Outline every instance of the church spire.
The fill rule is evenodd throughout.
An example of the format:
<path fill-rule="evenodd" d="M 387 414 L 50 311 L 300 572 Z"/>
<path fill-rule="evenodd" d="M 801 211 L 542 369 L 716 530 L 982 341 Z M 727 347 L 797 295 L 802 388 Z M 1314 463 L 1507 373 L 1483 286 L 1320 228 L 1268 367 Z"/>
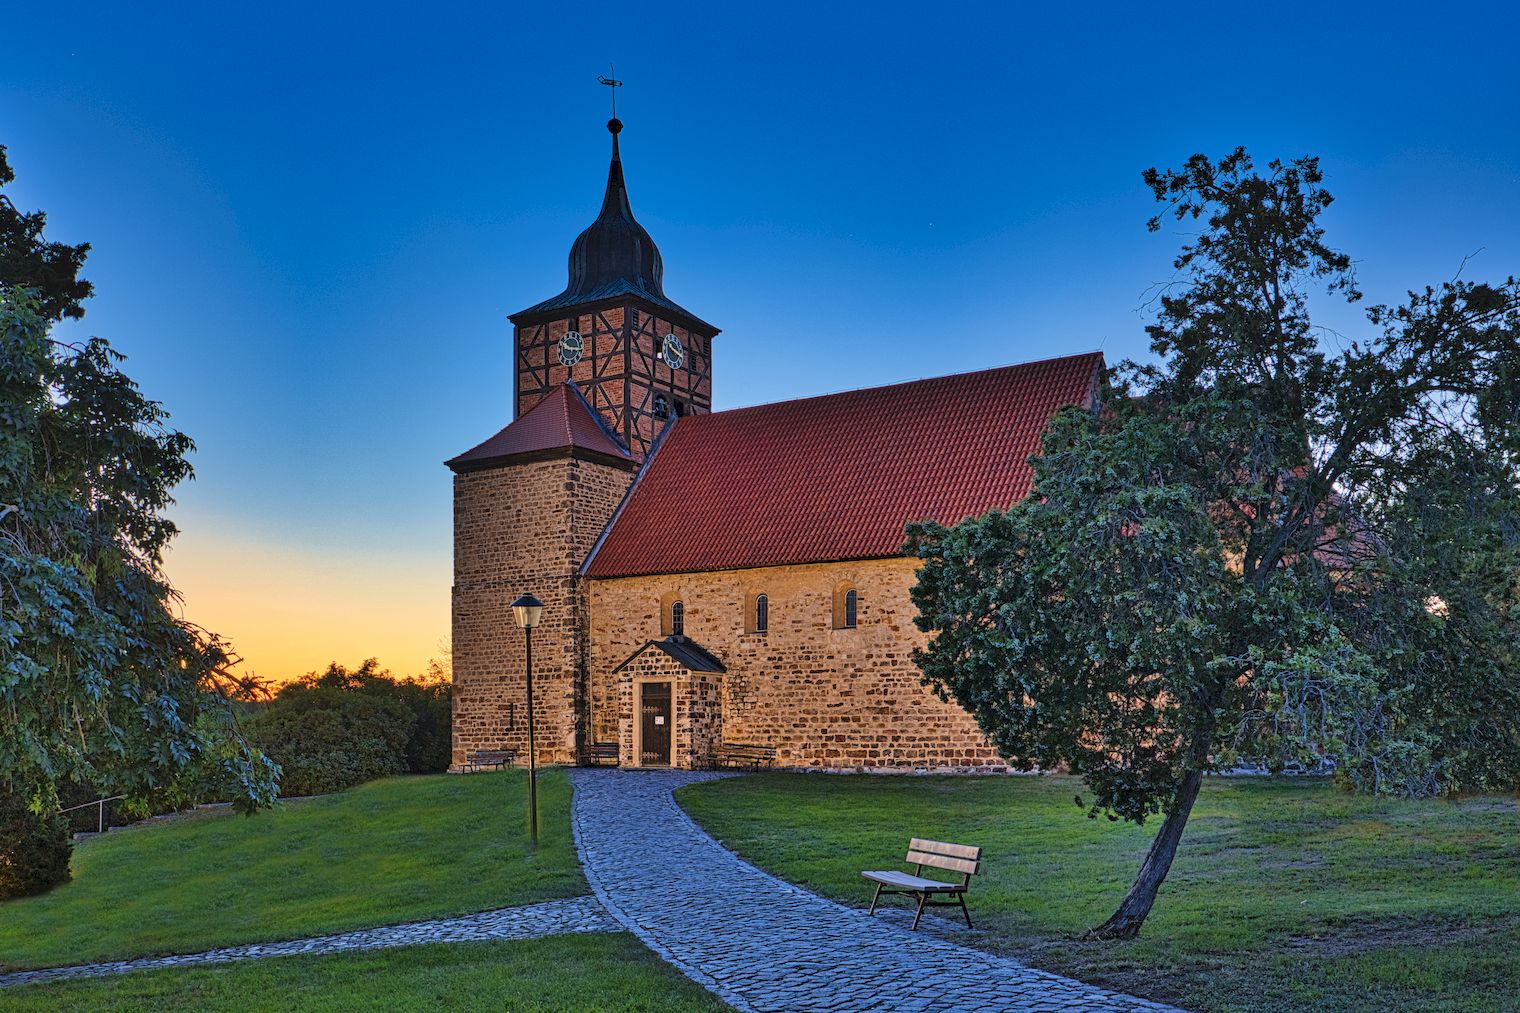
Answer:
<path fill-rule="evenodd" d="M 612 150 L 607 186 L 602 207 L 598 217 L 599 221 L 612 215 L 622 217 L 632 221 L 633 217 L 628 197 L 619 148 L 618 136 L 623 127 L 622 122 L 615 117 L 608 121 L 607 128 L 612 135 Z"/>
<path fill-rule="evenodd" d="M 620 134 L 625 126 L 615 113 L 606 125 L 612 140 L 606 187 L 602 204 L 595 220 L 574 240 L 568 259 L 568 284 L 562 292 L 510 316 L 515 323 L 607 303 L 624 298 L 642 302 L 646 311 L 658 313 L 665 319 L 713 336 L 719 330 L 669 299 L 663 290 L 663 260 L 654 240 L 633 215 L 620 152 Z M 621 83 L 605 78 L 602 83 L 615 86 Z"/>
<path fill-rule="evenodd" d="M 569 259 L 569 280 L 565 296 L 575 299 L 594 299 L 610 286 L 663 299 L 663 264 L 659 250 L 648 233 L 635 219 L 630 205 L 619 148 L 619 137 L 623 124 L 615 117 L 606 124 L 612 136 L 612 150 L 604 199 L 598 218 L 574 241 Z"/>

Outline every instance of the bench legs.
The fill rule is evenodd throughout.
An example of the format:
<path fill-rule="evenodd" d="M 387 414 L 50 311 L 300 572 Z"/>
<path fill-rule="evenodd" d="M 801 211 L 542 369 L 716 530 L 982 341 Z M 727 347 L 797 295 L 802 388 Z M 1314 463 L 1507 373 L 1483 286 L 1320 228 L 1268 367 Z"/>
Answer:
<path fill-rule="evenodd" d="M 930 893 L 924 892 L 895 890 L 886 892 L 917 898 L 917 905 L 912 930 L 917 931 L 925 906 L 954 906 L 957 902 L 962 909 L 963 917 L 968 929 L 973 928 L 963 893 L 955 893 L 955 901 L 930 901 Z M 868 916 L 873 916 L 883 890 L 884 884 L 878 882 L 868 912 Z"/>

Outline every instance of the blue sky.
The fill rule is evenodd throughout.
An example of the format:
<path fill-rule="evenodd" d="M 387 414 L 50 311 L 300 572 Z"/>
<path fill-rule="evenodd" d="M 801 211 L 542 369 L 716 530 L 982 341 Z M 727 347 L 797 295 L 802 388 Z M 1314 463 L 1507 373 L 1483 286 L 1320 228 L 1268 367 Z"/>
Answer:
<path fill-rule="evenodd" d="M 1152 206 L 1139 171 L 1244 144 L 1261 159 L 1319 153 L 1338 201 L 1325 218 L 1331 242 L 1353 254 L 1370 303 L 1464 272 L 1474 279 L 1520 273 L 1519 15 L 1506 6 L 1153 6 L 1124 8 L 992 5 L 267 5 L 237 10 L 225 5 L 33 5 L 7 12 L 0 61 L 0 137 L 20 178 L 10 190 L 20 207 L 47 209 L 52 238 L 94 243 L 87 274 L 98 286 L 85 320 L 61 335 L 102 334 L 130 356 L 129 371 L 198 443 L 197 481 L 183 489 L 175 515 L 185 532 L 169 563 L 192 618 L 230 634 L 258 673 L 276 677 L 373 654 L 397 670 L 418 670 L 447 638 L 451 525 L 450 476 L 440 463 L 510 420 L 508 314 L 561 290 L 570 241 L 595 216 L 606 171 L 608 94 L 594 79 L 616 61 L 625 163 L 634 209 L 665 254 L 667 294 L 718 326 L 714 398 L 724 408 L 1101 347 L 1113 359 L 1144 354 L 1145 290 L 1168 277 L 1180 234 L 1144 231 Z M 1360 317 L 1335 309 L 1325 321 L 1350 332 Z"/>

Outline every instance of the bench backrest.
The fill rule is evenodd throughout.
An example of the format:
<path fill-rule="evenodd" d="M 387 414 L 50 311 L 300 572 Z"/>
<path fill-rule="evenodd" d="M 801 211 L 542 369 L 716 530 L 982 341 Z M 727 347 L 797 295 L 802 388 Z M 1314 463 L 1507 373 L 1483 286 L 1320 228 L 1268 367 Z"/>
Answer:
<path fill-rule="evenodd" d="M 468 760 L 479 762 L 495 762 L 499 760 L 504 761 L 515 757 L 514 751 L 508 750 L 482 750 L 468 753 Z"/>
<path fill-rule="evenodd" d="M 906 861 L 921 867 L 927 866 L 963 874 L 966 878 L 979 872 L 981 848 L 963 845 L 913 838 L 910 843 Z"/>
<path fill-rule="evenodd" d="M 769 757 L 775 755 L 776 747 L 728 743 L 724 743 L 718 748 L 721 753 L 737 756 L 748 756 Z"/>

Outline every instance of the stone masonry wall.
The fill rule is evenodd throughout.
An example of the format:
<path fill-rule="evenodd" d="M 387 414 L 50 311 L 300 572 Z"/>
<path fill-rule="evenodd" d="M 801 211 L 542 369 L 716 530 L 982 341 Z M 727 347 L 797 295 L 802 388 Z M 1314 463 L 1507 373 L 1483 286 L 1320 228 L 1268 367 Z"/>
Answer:
<path fill-rule="evenodd" d="M 519 763 L 527 761 L 527 736 L 524 637 L 508 606 L 519 594 L 532 592 L 546 604 L 541 627 L 534 632 L 535 737 L 539 762 L 572 762 L 576 752 L 578 698 L 584 697 L 585 597 L 576 572 L 632 481 L 630 471 L 598 463 L 573 459 L 567 456 L 457 474 L 454 479 L 455 551 L 452 621 L 453 705 L 453 762 L 458 765 L 474 749 L 517 749 Z"/>
<path fill-rule="evenodd" d="M 909 597 L 917 560 L 902 558 L 689 574 L 607 579 L 590 582 L 591 671 L 591 735 L 597 740 L 619 739 L 620 720 L 632 717 L 631 704 L 610 672 L 648 640 L 660 638 L 661 596 L 677 594 L 685 604 L 685 634 L 721 659 L 729 671 L 715 680 L 721 685 L 721 736 L 724 741 L 776 746 L 778 766 L 829 768 L 957 768 L 1002 769 L 1004 765 L 962 707 L 941 701 L 923 684 L 910 654 L 927 639 L 913 624 L 914 608 Z M 841 582 L 851 582 L 858 592 L 858 622 L 854 629 L 834 629 L 834 595 Z M 770 628 L 764 633 L 745 633 L 745 611 L 753 594 L 768 594 Z"/>

